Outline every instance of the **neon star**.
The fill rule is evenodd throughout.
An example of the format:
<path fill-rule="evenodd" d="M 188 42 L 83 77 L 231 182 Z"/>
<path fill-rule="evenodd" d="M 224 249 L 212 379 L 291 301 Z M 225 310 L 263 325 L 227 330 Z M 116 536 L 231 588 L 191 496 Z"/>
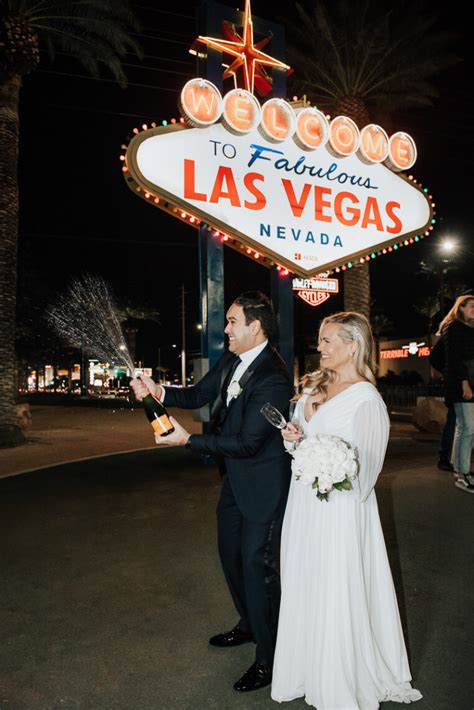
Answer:
<path fill-rule="evenodd" d="M 241 38 L 236 32 L 234 41 L 202 36 L 197 37 L 197 41 L 208 46 L 234 57 L 233 61 L 225 70 L 223 74 L 224 79 L 235 76 L 238 70 L 242 70 L 244 87 L 247 91 L 254 93 L 256 73 L 259 79 L 265 79 L 268 83 L 268 77 L 265 71 L 265 67 L 274 67 L 287 71 L 291 71 L 290 67 L 260 50 L 270 41 L 271 37 L 267 37 L 254 45 L 253 27 L 250 4 L 250 0 L 246 0 L 245 5 L 243 28 L 243 34 Z M 271 89 L 269 85 L 267 92 Z"/>

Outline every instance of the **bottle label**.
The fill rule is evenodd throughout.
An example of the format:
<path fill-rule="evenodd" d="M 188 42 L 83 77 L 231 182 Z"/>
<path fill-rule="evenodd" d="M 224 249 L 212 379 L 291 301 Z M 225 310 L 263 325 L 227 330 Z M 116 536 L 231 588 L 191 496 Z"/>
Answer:
<path fill-rule="evenodd" d="M 153 429 L 159 434 L 167 433 L 172 431 L 174 427 L 165 413 L 154 420 L 150 422 Z"/>

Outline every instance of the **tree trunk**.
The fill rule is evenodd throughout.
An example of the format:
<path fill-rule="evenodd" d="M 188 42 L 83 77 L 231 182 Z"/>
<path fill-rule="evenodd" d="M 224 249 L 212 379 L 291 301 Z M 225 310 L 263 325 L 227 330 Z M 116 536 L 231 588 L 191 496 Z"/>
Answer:
<path fill-rule="evenodd" d="M 0 83 L 0 269 L 0 447 L 11 447 L 24 443 L 25 437 L 17 422 L 15 406 L 16 393 L 15 388 L 15 328 L 18 216 L 18 171 L 19 117 L 18 111 L 21 76 L 14 76 Z"/>
<path fill-rule="evenodd" d="M 352 269 L 347 269 L 344 273 L 344 309 L 347 311 L 355 311 L 364 315 L 370 320 L 370 282 L 369 261 L 356 265 Z"/>

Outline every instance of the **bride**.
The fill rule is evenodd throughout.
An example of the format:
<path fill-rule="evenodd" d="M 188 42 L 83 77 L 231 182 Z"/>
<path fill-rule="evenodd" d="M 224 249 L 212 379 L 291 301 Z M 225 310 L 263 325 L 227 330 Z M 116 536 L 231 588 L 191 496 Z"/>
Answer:
<path fill-rule="evenodd" d="M 358 449 L 359 473 L 350 491 L 331 490 L 328 502 L 319 501 L 313 488 L 292 479 L 283 527 L 281 575 L 282 595 L 271 697 L 280 703 L 304 696 L 307 703 L 321 710 L 375 710 L 383 700 L 408 703 L 423 697 L 410 684 L 411 678 L 392 578 L 379 517 L 374 487 L 383 464 L 389 433 L 389 420 L 385 406 L 374 385 L 373 340 L 367 318 L 356 313 L 344 312 L 326 318 L 322 323 L 319 336 L 320 369 L 303 380 L 306 392 L 297 403 L 293 420 L 282 433 L 289 450 L 302 439 L 319 433 L 336 435 Z"/>

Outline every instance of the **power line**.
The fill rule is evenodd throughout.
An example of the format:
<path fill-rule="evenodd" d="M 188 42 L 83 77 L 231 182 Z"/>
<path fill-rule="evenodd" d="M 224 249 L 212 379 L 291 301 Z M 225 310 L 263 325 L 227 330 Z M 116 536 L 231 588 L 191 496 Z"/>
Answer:
<path fill-rule="evenodd" d="M 188 47 L 192 41 L 192 39 L 190 43 L 189 39 L 187 42 L 161 37 L 154 35 L 150 35 L 139 33 L 129 33 L 133 36 L 140 37 L 147 39 L 157 40 L 171 44 L 187 46 Z M 185 34 L 181 36 L 186 36 Z"/>
<path fill-rule="evenodd" d="M 175 64 L 191 65 L 194 64 L 194 60 L 190 58 L 186 60 L 180 60 L 172 58 L 159 56 L 155 55 L 145 54 L 144 53 L 143 58 L 152 60 L 163 61 Z M 76 58 L 75 55 L 68 52 L 60 51 L 56 51 L 55 54 L 72 58 Z M 133 52 L 127 52 L 127 54 L 133 55 Z"/>
<path fill-rule="evenodd" d="M 42 73 L 61 76 L 84 79 L 115 84 L 119 85 L 121 83 L 116 80 L 81 74 L 51 70 L 42 69 L 38 69 L 35 71 Z M 127 82 L 127 87 L 134 87 L 171 92 L 177 94 L 180 89 L 142 84 L 134 82 Z"/>
<path fill-rule="evenodd" d="M 137 64 L 127 63 L 122 63 L 122 66 L 127 67 L 140 69 L 146 71 L 152 71 L 171 74 L 183 76 L 188 76 L 190 72 L 183 72 L 174 70 L 155 67 L 146 66 Z"/>
<path fill-rule="evenodd" d="M 145 112 L 140 114 L 117 111 L 113 111 L 105 109 L 86 107 L 74 105 L 70 105 L 49 103 L 42 103 L 42 106 L 49 108 L 71 111 L 109 115 L 117 117 L 132 118 L 147 121 L 156 119 L 150 119 L 150 112 Z"/>
<path fill-rule="evenodd" d="M 153 245 L 160 247 L 172 247 L 181 248 L 197 245 L 197 241 L 193 240 L 178 242 L 179 241 L 166 242 L 162 242 L 147 240 L 140 240 L 111 237 L 106 237 L 98 235 L 81 235 L 49 234 L 29 232 L 23 232 L 20 236 L 24 238 L 45 239 L 72 240 L 79 240 L 100 242 L 113 244 L 120 243 L 128 244 Z"/>
<path fill-rule="evenodd" d="M 196 18 L 192 15 L 187 15 L 173 12 L 168 10 L 164 10 L 159 8 L 155 8 L 147 6 L 136 5 L 135 8 L 155 12 L 185 19 L 190 19 L 195 20 Z"/>

